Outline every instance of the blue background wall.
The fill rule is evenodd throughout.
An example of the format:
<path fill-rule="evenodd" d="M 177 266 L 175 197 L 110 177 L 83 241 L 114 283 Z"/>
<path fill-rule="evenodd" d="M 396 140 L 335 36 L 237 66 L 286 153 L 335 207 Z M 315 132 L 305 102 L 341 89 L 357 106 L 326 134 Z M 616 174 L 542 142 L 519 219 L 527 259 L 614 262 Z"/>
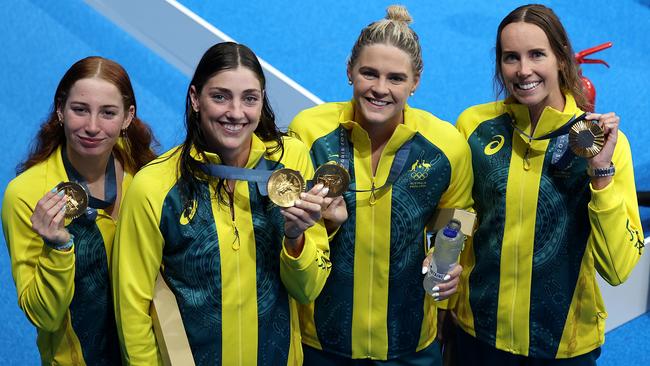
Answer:
<path fill-rule="evenodd" d="M 137 95 L 139 116 L 151 124 L 164 150 L 183 140 L 182 117 L 188 79 L 167 63 L 79 0 L 5 0 L 0 7 L 0 41 L 4 51 L 0 59 L 0 141 L 4 163 L 0 167 L 0 187 L 4 188 L 14 174 L 15 165 L 24 158 L 31 140 L 50 108 L 55 87 L 65 70 L 78 59 L 90 55 L 100 55 L 119 61 L 129 72 Z M 349 2 L 340 0 L 321 2 L 276 0 L 272 2 L 218 2 L 194 0 L 181 0 L 183 4 L 236 40 L 249 45 L 261 57 L 325 101 L 347 100 L 351 93 L 345 74 L 345 64 L 351 47 L 363 26 L 384 16 L 384 10 L 392 1 Z M 615 110 L 621 117 L 621 125 L 631 141 L 635 162 L 637 188 L 650 190 L 650 161 L 645 142 L 650 140 L 650 131 L 645 124 L 648 110 L 650 75 L 650 0 L 611 1 L 543 1 L 553 7 L 563 21 L 577 51 L 608 41 L 614 42 L 614 47 L 593 56 L 604 59 L 612 66 L 586 65 L 583 72 L 598 86 L 597 109 L 601 111 Z M 492 88 L 494 34 L 499 20 L 522 1 L 485 2 L 481 1 L 421 1 L 404 1 L 415 21 L 413 27 L 420 36 L 424 52 L 425 69 L 420 88 L 409 104 L 429 111 L 451 122 L 466 106 L 495 100 Z M 26 365 L 38 364 L 34 330 L 18 308 L 7 252 L 0 247 L 0 323 L 5 326 L 0 335 L 0 356 L 7 364 Z M 635 349 L 649 347 L 646 328 L 650 322 L 647 315 L 637 321 L 609 333 L 601 365 L 630 364 L 623 356 Z M 643 210 L 644 224 L 648 233 L 650 212 Z"/>

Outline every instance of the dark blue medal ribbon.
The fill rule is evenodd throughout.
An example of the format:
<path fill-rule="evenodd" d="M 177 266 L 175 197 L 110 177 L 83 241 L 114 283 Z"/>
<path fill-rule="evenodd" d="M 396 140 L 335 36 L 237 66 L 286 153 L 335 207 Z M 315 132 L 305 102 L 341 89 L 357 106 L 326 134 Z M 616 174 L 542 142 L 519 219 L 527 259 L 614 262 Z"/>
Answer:
<path fill-rule="evenodd" d="M 511 123 L 514 129 L 531 141 L 534 140 L 544 140 L 558 137 L 552 157 L 551 164 L 563 170 L 573 157 L 573 154 L 566 154 L 569 150 L 569 142 L 568 133 L 573 125 L 583 120 L 585 120 L 588 113 L 584 113 L 577 117 L 575 115 L 565 124 L 556 130 L 545 135 L 536 138 L 526 133 L 514 124 L 514 119 L 511 119 Z"/>
<path fill-rule="evenodd" d="M 265 158 L 261 158 L 257 165 L 252 169 L 236 167 L 218 164 L 205 164 L 201 165 L 201 169 L 207 174 L 211 176 L 226 179 L 238 180 L 256 182 L 259 192 L 264 196 L 268 196 L 267 187 L 267 182 L 273 171 L 268 169 Z"/>
<path fill-rule="evenodd" d="M 112 154 L 109 157 L 105 172 L 104 193 L 104 200 L 95 197 L 90 194 L 86 181 L 76 169 L 72 165 L 67 156 L 65 145 L 61 150 L 62 160 L 66 173 L 71 180 L 81 185 L 86 191 L 89 197 L 88 206 L 84 215 L 89 220 L 94 221 L 97 215 L 97 209 L 104 209 L 109 207 L 114 204 L 117 196 L 117 182 L 116 178 L 114 158 Z"/>
<path fill-rule="evenodd" d="M 528 138 L 530 140 L 540 140 L 551 139 L 559 136 L 568 134 L 572 126 L 580 121 L 585 120 L 588 113 L 584 113 L 577 117 L 575 115 L 566 123 L 562 126 L 556 130 L 545 135 L 538 137 L 533 137 L 525 132 L 519 128 L 514 124 L 514 119 L 511 119 L 512 127 L 517 130 L 521 134 Z"/>

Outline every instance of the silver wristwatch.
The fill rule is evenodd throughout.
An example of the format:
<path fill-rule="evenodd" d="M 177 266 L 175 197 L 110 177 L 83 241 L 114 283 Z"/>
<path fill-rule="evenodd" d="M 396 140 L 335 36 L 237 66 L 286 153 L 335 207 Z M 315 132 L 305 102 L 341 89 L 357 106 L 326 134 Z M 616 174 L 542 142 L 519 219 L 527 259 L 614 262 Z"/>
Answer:
<path fill-rule="evenodd" d="M 587 167 L 587 175 L 591 177 L 605 177 L 614 176 L 615 172 L 615 167 L 613 163 L 610 163 L 610 166 L 606 168 L 593 168 L 590 166 Z"/>

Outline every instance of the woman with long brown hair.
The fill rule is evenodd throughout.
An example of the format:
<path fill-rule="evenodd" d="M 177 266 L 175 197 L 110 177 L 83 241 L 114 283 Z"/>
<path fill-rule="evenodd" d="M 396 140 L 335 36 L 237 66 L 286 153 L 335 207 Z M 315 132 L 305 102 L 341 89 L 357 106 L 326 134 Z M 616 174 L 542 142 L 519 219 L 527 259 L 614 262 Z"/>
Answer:
<path fill-rule="evenodd" d="M 153 137 L 150 128 L 136 116 L 136 101 L 130 80 L 125 70 L 116 62 L 100 57 L 86 57 L 71 66 L 60 81 L 55 93 L 52 109 L 41 127 L 28 158 L 17 167 L 18 176 L 9 183 L 5 193 L 2 210 L 2 224 L 11 259 L 13 276 L 16 284 L 19 305 L 38 330 L 37 342 L 43 364 L 62 364 L 115 365 L 121 363 L 110 291 L 108 267 L 121 199 L 137 170 L 155 157 L 151 147 Z M 79 207 L 83 201 L 87 201 L 87 207 Z"/>
<path fill-rule="evenodd" d="M 472 241 L 464 249 L 460 261 L 466 269 L 461 276 L 457 314 L 460 325 L 458 353 L 461 365 L 595 365 L 604 339 L 606 313 L 596 279 L 596 272 L 613 286 L 622 283 L 629 275 L 642 254 L 643 238 L 635 192 L 634 178 L 629 141 L 619 129 L 620 118 L 613 112 L 584 114 L 590 107 L 584 97 L 569 38 L 557 15 L 547 6 L 532 4 L 519 7 L 508 14 L 499 25 L 496 36 L 495 79 L 499 91 L 505 91 L 506 99 L 467 108 L 459 117 L 457 127 L 470 144 L 474 176 L 483 178 L 474 181 L 473 196 L 479 224 Z M 568 127 L 581 118 L 586 118 L 586 126 L 601 127 L 601 150 L 592 157 L 577 149 L 579 156 L 568 149 Z"/>
<path fill-rule="evenodd" d="M 279 131 L 268 99 L 264 73 L 256 55 L 245 45 L 225 41 L 210 47 L 198 63 L 186 95 L 186 142 L 165 153 L 138 173 L 125 199 L 117 231 L 111 267 L 119 335 L 126 361 L 129 365 L 153 365 L 161 363 L 162 340 L 155 340 L 150 309 L 159 272 L 172 292 L 177 302 L 191 357 L 196 365 L 294 365 L 303 363 L 296 300 L 305 303 L 313 300 L 320 292 L 330 271 L 328 242 L 320 211 L 322 200 L 329 190 L 319 183 L 307 192 L 285 180 L 266 191 L 266 180 L 254 178 L 284 168 L 307 178 L 314 174 L 307 149 L 300 141 Z"/>

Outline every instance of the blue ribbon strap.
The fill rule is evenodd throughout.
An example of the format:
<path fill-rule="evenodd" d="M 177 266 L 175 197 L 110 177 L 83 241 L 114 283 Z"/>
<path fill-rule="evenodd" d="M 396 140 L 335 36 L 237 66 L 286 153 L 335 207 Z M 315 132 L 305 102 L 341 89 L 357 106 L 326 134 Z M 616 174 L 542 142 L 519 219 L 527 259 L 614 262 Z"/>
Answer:
<path fill-rule="evenodd" d="M 218 164 L 205 164 L 201 165 L 201 169 L 207 174 L 217 178 L 256 182 L 259 191 L 261 195 L 266 196 L 268 195 L 267 188 L 267 182 L 273 171 L 268 169 L 266 158 L 261 158 L 257 165 L 252 169 L 236 167 Z"/>

